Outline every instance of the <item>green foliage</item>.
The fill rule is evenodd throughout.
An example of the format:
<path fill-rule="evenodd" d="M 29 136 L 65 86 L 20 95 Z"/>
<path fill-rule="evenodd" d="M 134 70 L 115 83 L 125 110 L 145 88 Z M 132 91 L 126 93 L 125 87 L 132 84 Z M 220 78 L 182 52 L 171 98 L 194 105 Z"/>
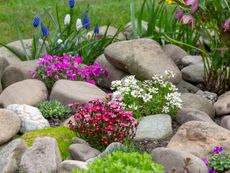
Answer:
<path fill-rule="evenodd" d="M 163 166 L 153 162 L 150 155 L 145 153 L 143 154 L 136 152 L 128 152 L 116 151 L 111 154 L 109 154 L 102 158 L 97 159 L 96 161 L 89 165 L 89 169 L 87 171 L 81 170 L 74 170 L 73 173 L 163 173 Z"/>
<path fill-rule="evenodd" d="M 71 112 L 70 108 L 63 105 L 59 102 L 55 100 L 51 100 L 53 101 L 44 101 L 38 104 L 37 107 L 45 118 L 61 118 L 65 116 L 66 115 Z"/>
<path fill-rule="evenodd" d="M 135 10 L 135 4 L 134 0 L 131 0 L 130 6 L 131 16 L 132 25 L 134 29 L 133 33 L 131 34 L 131 38 L 148 37 L 153 39 L 161 44 L 166 44 L 172 42 L 166 36 L 176 40 L 181 40 L 179 41 L 189 44 L 194 45 L 197 43 L 199 36 L 194 33 L 192 29 L 185 26 L 181 24 L 176 20 L 175 15 L 176 8 L 169 8 L 163 3 L 159 3 L 158 1 L 154 0 L 144 0 L 142 5 L 138 11 Z M 142 21 L 146 21 L 148 23 L 147 30 L 143 30 L 142 25 Z M 183 45 L 181 46 L 186 50 L 191 50 L 191 48 Z"/>
<path fill-rule="evenodd" d="M 76 136 L 76 133 L 72 131 L 65 127 L 55 127 L 51 128 L 48 128 L 40 130 L 37 130 L 26 133 L 19 138 L 23 139 L 26 142 L 29 147 L 32 146 L 34 140 L 38 137 L 48 137 L 55 138 L 57 141 L 61 154 L 63 160 L 65 160 L 69 155 L 68 148 L 72 143 L 72 138 Z"/>
<path fill-rule="evenodd" d="M 226 171 L 230 170 L 230 157 L 229 153 L 225 152 L 221 152 L 221 153 L 213 155 L 209 161 L 209 162 L 208 166 L 213 169 L 219 173 L 224 173 Z"/>
<path fill-rule="evenodd" d="M 22 35 L 19 30 L 19 26 L 17 22 L 16 27 L 17 31 L 20 41 L 21 39 L 21 45 L 24 51 L 16 51 L 1 43 L 2 47 L 3 46 L 12 52 L 20 59 L 24 61 L 29 60 L 33 60 L 43 56 L 44 52 L 42 50 L 46 49 L 46 52 L 51 55 L 61 56 L 64 54 L 78 55 L 84 58 L 84 63 L 88 65 L 92 63 L 96 57 L 102 54 L 105 47 L 112 43 L 120 31 L 118 29 L 117 33 L 113 36 L 107 36 L 107 30 L 102 36 L 98 37 L 97 34 L 93 34 L 93 31 L 91 32 L 83 27 L 79 28 L 76 28 L 76 19 L 79 18 L 81 19 L 83 15 L 88 13 L 89 9 L 87 8 L 83 13 L 78 16 L 75 16 L 74 11 L 71 7 L 69 10 L 70 20 L 69 24 L 62 24 L 64 17 L 60 17 L 59 14 L 60 9 L 56 5 L 55 14 L 54 16 L 50 9 L 46 8 L 41 12 L 39 14 L 41 21 L 47 25 L 48 30 L 52 30 L 53 32 L 49 31 L 50 35 L 44 35 L 44 33 L 40 27 L 38 27 L 36 32 L 33 37 L 33 41 L 32 48 L 31 52 L 27 52 L 27 51 L 22 40 Z M 42 45 L 40 43 L 42 39 Z M 107 28 L 110 26 L 108 24 Z"/>

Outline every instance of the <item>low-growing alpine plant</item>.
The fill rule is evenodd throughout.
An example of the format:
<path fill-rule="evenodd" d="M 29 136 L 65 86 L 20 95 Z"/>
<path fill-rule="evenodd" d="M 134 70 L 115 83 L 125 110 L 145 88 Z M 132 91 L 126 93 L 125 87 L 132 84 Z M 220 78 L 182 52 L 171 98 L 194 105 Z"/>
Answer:
<path fill-rule="evenodd" d="M 173 116 L 177 113 L 177 111 L 182 105 L 182 101 L 180 98 L 180 93 L 177 92 L 177 88 L 171 83 L 164 80 L 164 76 L 156 75 L 150 80 L 140 81 L 134 78 L 136 76 L 129 76 L 124 79 L 112 82 L 112 90 L 114 90 L 113 94 L 108 99 L 116 101 L 122 104 L 127 111 L 132 111 L 135 117 L 139 117 L 156 114 L 163 113 Z M 165 72 L 165 77 L 169 78 L 173 77 L 173 73 L 168 71 Z"/>
<path fill-rule="evenodd" d="M 76 103 L 69 105 L 73 110 L 74 114 L 74 121 L 69 122 L 71 129 L 75 131 L 85 140 L 90 144 L 96 148 L 102 150 L 108 145 L 113 142 L 119 142 L 123 143 L 133 138 L 135 134 L 137 125 L 138 124 L 135 118 L 132 117 L 132 112 L 125 111 L 119 103 L 115 102 L 109 102 L 96 99 L 95 100 L 91 100 L 87 103 L 81 104 Z"/>
<path fill-rule="evenodd" d="M 208 158 L 203 159 L 204 163 L 208 166 L 209 173 L 224 173 L 230 170 L 230 153 L 225 151 L 223 147 L 221 146 L 216 146 L 210 153 Z"/>
<path fill-rule="evenodd" d="M 48 89 L 51 89 L 53 85 L 56 81 L 60 79 L 75 80 L 85 81 L 92 84 L 96 85 L 98 79 L 99 80 L 102 76 L 106 77 L 108 76 L 108 72 L 101 67 L 100 64 L 95 63 L 92 65 L 87 66 L 82 64 L 83 60 L 84 59 L 80 57 L 76 55 L 76 56 L 67 55 L 59 56 L 54 56 L 47 54 L 43 57 L 38 59 L 38 63 L 39 67 L 37 69 L 35 73 L 33 73 L 32 77 L 44 81 Z"/>

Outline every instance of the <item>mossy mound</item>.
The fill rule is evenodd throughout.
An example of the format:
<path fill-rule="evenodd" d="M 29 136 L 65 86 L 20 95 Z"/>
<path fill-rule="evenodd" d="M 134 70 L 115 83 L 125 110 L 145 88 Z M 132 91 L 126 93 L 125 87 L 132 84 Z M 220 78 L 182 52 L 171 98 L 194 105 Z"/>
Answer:
<path fill-rule="evenodd" d="M 55 138 L 57 141 L 60 151 L 61 155 L 63 160 L 67 158 L 69 155 L 68 148 L 72 143 L 72 139 L 75 135 L 76 137 L 76 133 L 70 130 L 69 128 L 59 126 L 61 127 L 55 127 L 32 131 L 25 134 L 20 137 L 22 139 L 26 142 L 29 147 L 32 146 L 34 139 L 38 137 L 48 137 Z"/>

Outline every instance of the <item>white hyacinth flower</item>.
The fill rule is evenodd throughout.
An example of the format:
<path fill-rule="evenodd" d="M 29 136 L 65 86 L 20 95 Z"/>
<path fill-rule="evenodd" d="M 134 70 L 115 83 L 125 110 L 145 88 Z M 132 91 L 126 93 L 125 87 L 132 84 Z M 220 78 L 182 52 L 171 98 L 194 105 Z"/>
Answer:
<path fill-rule="evenodd" d="M 70 24 L 70 20 L 71 20 L 70 14 L 67 14 L 64 19 L 64 25 L 69 25 Z"/>
<path fill-rule="evenodd" d="M 89 39 L 90 40 L 93 36 L 92 32 L 88 32 L 86 36 L 88 40 Z"/>
<path fill-rule="evenodd" d="M 64 41 L 62 39 L 58 39 L 57 42 L 59 44 L 60 44 Z"/>
<path fill-rule="evenodd" d="M 81 19 L 78 18 L 76 21 L 76 28 L 78 32 L 83 26 L 82 27 L 82 23 Z"/>

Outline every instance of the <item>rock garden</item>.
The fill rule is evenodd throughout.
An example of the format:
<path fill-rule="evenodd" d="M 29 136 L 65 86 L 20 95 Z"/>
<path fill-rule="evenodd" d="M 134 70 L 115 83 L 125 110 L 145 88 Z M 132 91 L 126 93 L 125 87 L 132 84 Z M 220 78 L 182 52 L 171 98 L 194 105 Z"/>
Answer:
<path fill-rule="evenodd" d="M 144 0 L 138 6 L 136 1 L 130 0 L 130 22 L 119 28 L 113 27 L 113 23 L 109 24 L 102 23 L 94 25 L 89 14 L 90 8 L 86 8 L 80 16 L 76 15 L 77 7 L 80 2 L 73 0 L 66 0 L 64 8 L 68 9 L 68 14 L 63 16 L 59 14 L 60 9 L 57 4 L 55 10 L 45 9 L 38 12 L 32 22 L 34 34 L 32 38 L 23 39 L 20 28 L 16 25 L 14 29 L 18 30 L 19 40 L 5 44 L 0 42 L 0 140 L 0 173 L 230 173 L 230 168 L 230 25 L 230 2 L 226 0 L 164 0 L 160 1 Z"/>

